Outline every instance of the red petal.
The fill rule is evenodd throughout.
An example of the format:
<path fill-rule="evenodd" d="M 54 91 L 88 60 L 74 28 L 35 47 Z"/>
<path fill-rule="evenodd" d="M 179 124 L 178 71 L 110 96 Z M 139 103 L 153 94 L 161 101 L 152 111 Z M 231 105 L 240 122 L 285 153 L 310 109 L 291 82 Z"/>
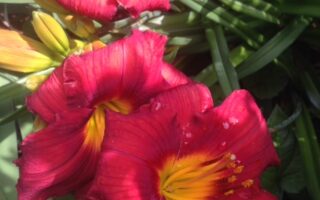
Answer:
<path fill-rule="evenodd" d="M 117 0 L 85 0 L 87 1 L 81 0 L 57 0 L 57 2 L 64 6 L 67 9 L 78 14 L 86 16 L 90 18 L 95 19 L 101 21 L 110 21 L 113 19 L 117 12 L 118 6 Z"/>
<path fill-rule="evenodd" d="M 182 123 L 194 114 L 203 112 L 212 106 L 212 100 L 209 92 L 203 85 L 189 84 L 162 93 L 151 101 L 153 102 L 148 106 L 144 106 L 139 112 L 126 116 L 110 113 L 108 120 L 108 133 L 103 148 L 103 154 L 101 159 L 96 177 L 88 193 L 88 199 L 102 198 L 113 199 L 133 199 L 159 199 L 156 188 L 158 179 L 155 168 L 160 167 L 162 162 L 170 155 L 177 154 L 181 145 L 181 130 L 178 124 Z"/>
<path fill-rule="evenodd" d="M 211 153 L 214 156 L 223 155 L 227 153 L 230 153 L 234 155 L 238 166 L 243 166 L 243 171 L 235 176 L 237 176 L 237 180 L 232 186 L 230 183 L 229 189 L 242 187 L 241 182 L 248 180 L 254 180 L 254 185 L 258 188 L 260 187 L 259 178 L 267 166 L 279 164 L 279 160 L 271 139 L 266 122 L 251 95 L 246 90 L 240 90 L 234 92 L 224 101 L 222 105 L 214 109 L 205 116 L 202 116 L 197 120 L 193 122 L 189 131 L 195 133 L 192 141 L 190 142 L 189 147 L 185 147 L 185 152 L 189 154 L 202 151 Z M 204 133 L 203 129 L 207 129 Z M 248 189 L 254 188 L 253 186 Z M 253 197 L 247 198 L 252 199 Z"/>
<path fill-rule="evenodd" d="M 220 146 L 221 151 L 229 151 L 237 155 L 237 159 L 246 161 L 251 166 L 258 166 L 263 167 L 258 170 L 260 173 L 267 164 L 277 164 L 279 161 L 277 154 L 273 146 L 272 140 L 265 120 L 251 95 L 246 90 L 239 90 L 234 92 L 224 101 L 222 105 L 214 109 L 214 110 L 210 115 L 212 120 L 207 122 L 213 128 L 207 132 L 212 132 L 208 139 L 215 142 L 216 146 L 212 146 L 211 142 L 206 146 L 202 147 L 214 150 Z M 249 170 L 253 176 L 254 172 Z"/>
<path fill-rule="evenodd" d="M 125 117 L 111 113 L 109 119 L 109 133 L 104 144 L 104 153 L 97 172 L 96 177 L 87 195 L 91 197 L 97 197 L 109 199 L 119 199 L 119 195 L 127 196 L 128 186 L 124 171 L 116 169 L 116 164 L 106 172 L 104 168 L 108 163 L 110 153 L 118 159 L 116 163 L 126 163 L 125 159 L 135 160 L 129 168 L 135 172 L 135 176 L 129 176 L 130 187 L 136 180 L 135 195 L 148 191 L 148 196 L 141 196 L 137 195 L 136 199 L 143 199 L 150 196 L 150 191 L 154 191 L 154 199 L 159 199 L 159 192 L 154 190 L 154 185 L 159 184 L 159 177 L 153 175 L 150 170 L 157 172 L 162 169 L 164 162 L 173 155 L 178 159 L 185 156 L 201 154 L 212 155 L 211 161 L 230 153 L 234 154 L 234 159 L 238 166 L 244 166 L 243 170 L 235 174 L 237 179 L 234 183 L 225 179 L 221 180 L 221 186 L 217 184 L 220 195 L 216 192 L 214 198 L 223 199 L 260 199 L 264 200 L 273 199 L 273 196 L 263 192 L 260 188 L 260 183 L 259 179 L 262 172 L 268 165 L 278 163 L 278 158 L 274 149 L 266 124 L 259 109 L 248 92 L 244 91 L 237 91 L 231 94 L 222 105 L 214 109 L 208 109 L 208 94 L 195 86 L 184 85 L 163 93 L 153 100 L 151 105 L 144 106 L 137 112 Z M 148 177 L 140 178 L 146 169 Z M 106 187 L 113 184 L 112 190 L 108 191 Z M 188 137 L 184 134 L 186 130 L 190 133 Z M 109 179 L 114 176 L 119 177 L 115 180 Z M 100 183 L 103 178 L 105 185 Z"/>
<path fill-rule="evenodd" d="M 145 200 L 156 199 L 157 183 L 154 181 L 157 175 L 155 171 L 148 166 L 148 164 L 141 160 L 134 157 L 123 154 L 121 152 L 115 151 L 110 150 L 102 154 L 103 158 L 101 162 L 99 162 L 99 175 L 95 180 L 95 187 L 90 188 L 90 190 L 86 192 L 91 195 L 79 197 L 79 199 L 94 200 L 99 199 L 118 200 L 122 199 L 135 200 Z"/>
<path fill-rule="evenodd" d="M 91 106 L 106 101 L 115 100 L 121 100 L 129 103 L 134 108 L 148 101 L 150 97 L 162 91 L 187 82 L 187 78 L 168 65 L 164 64 L 162 60 L 166 38 L 153 32 L 146 32 L 134 31 L 132 36 L 116 42 L 102 49 L 88 53 L 82 56 L 73 56 L 66 61 L 63 67 L 64 68 L 65 88 L 72 105 L 76 107 L 81 106 Z M 162 77 L 162 68 L 164 73 L 167 77 Z"/>
<path fill-rule="evenodd" d="M 86 137 L 85 126 L 92 112 L 91 110 L 79 109 L 69 113 L 62 114 L 60 119 L 50 125 L 46 128 L 36 133 L 29 135 L 23 142 L 21 146 L 22 156 L 17 162 L 20 169 L 20 178 L 17 187 L 19 195 L 19 199 L 24 200 L 44 200 L 50 197 L 55 196 L 63 195 L 80 187 L 87 183 L 93 177 L 97 163 L 100 154 L 91 146 L 84 143 Z"/>
<path fill-rule="evenodd" d="M 150 11 L 155 10 L 169 10 L 170 6 L 170 4 L 169 0 L 151 0 L 153 1 L 147 0 L 118 0 L 119 4 L 125 8 L 130 14 L 134 16 L 138 16 L 141 12 L 148 10 Z"/>
<path fill-rule="evenodd" d="M 117 15 L 122 15 L 118 11 L 119 6 L 122 6 L 126 10 L 132 15 L 136 17 L 142 12 L 149 10 L 149 11 L 161 9 L 162 10 L 167 10 L 170 8 L 170 4 L 169 0 L 152 0 L 154 1 L 144 0 L 140 1 L 134 0 L 88 0 L 84 1 L 74 0 L 57 0 L 57 2 L 64 6 L 67 9 L 78 14 L 86 16 L 90 18 L 104 22 L 108 22 L 113 20 Z"/>
<path fill-rule="evenodd" d="M 63 77 L 61 68 L 57 68 L 50 76 L 40 87 L 35 93 L 27 98 L 26 103 L 29 109 L 34 113 L 40 116 L 40 118 L 46 122 L 51 122 L 55 121 L 56 117 L 56 113 L 64 112 L 68 108 L 66 99 L 63 88 Z"/>

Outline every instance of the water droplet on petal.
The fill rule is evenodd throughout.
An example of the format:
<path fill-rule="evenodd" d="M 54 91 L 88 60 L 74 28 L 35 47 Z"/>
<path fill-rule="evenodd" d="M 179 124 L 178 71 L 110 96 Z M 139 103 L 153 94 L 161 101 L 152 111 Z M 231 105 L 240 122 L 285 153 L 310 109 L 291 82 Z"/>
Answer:
<path fill-rule="evenodd" d="M 192 133 L 190 132 L 186 132 L 188 133 L 185 133 L 186 138 L 191 138 L 192 137 Z"/>
<path fill-rule="evenodd" d="M 225 129 L 229 129 L 230 126 L 228 122 L 223 122 L 222 124 L 224 128 Z"/>
<path fill-rule="evenodd" d="M 230 160 L 234 160 L 232 161 L 236 160 L 236 155 L 235 154 L 231 154 L 230 156 Z"/>
<path fill-rule="evenodd" d="M 221 144 L 222 147 L 225 147 L 227 145 L 226 141 L 223 141 Z"/>
<path fill-rule="evenodd" d="M 238 119 L 234 117 L 230 117 L 229 120 L 229 122 L 233 125 L 235 125 L 239 123 L 239 120 Z"/>
<path fill-rule="evenodd" d="M 152 107 L 153 107 L 153 110 L 156 111 L 160 110 L 162 106 L 160 102 L 155 102 Z"/>

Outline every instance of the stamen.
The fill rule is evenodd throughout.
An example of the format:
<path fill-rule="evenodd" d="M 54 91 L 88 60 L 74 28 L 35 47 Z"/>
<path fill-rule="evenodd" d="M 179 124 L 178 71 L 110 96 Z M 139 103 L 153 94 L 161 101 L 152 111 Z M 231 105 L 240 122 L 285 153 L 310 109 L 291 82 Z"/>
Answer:
<path fill-rule="evenodd" d="M 234 194 L 234 190 L 229 190 L 223 194 L 226 196 L 228 196 Z"/>
<path fill-rule="evenodd" d="M 241 183 L 244 188 L 248 188 L 252 186 L 254 184 L 254 180 L 250 179 L 248 179 L 246 180 Z"/>
<path fill-rule="evenodd" d="M 167 160 L 166 164 L 164 165 L 163 170 L 159 171 L 160 183 L 160 194 L 164 196 L 166 200 L 204 200 L 211 196 L 219 194 L 225 194 L 230 195 L 234 193 L 234 190 L 230 190 L 224 193 L 221 187 L 222 182 L 227 183 L 234 183 L 237 179 L 233 171 L 237 168 L 237 164 L 235 163 L 236 155 L 231 153 L 227 153 L 217 157 L 212 157 L 209 159 L 207 155 L 200 154 L 177 159 L 174 156 Z"/>
<path fill-rule="evenodd" d="M 239 165 L 241 166 L 238 166 L 234 169 L 234 173 L 238 174 L 242 173 L 242 172 L 244 168 L 244 166 L 243 165 Z"/>
<path fill-rule="evenodd" d="M 228 178 L 228 182 L 231 183 L 235 182 L 237 179 L 235 175 L 233 175 Z"/>

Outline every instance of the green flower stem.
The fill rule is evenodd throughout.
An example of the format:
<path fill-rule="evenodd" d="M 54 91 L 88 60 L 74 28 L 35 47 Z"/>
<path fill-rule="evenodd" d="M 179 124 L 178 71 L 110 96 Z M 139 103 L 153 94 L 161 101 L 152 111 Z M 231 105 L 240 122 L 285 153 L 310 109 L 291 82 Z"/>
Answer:
<path fill-rule="evenodd" d="M 51 74 L 54 69 L 53 67 L 46 69 L 41 71 L 35 72 L 21 78 L 15 81 L 13 81 L 1 87 L 0 88 L 0 101 L 4 101 L 14 97 L 16 97 L 20 95 L 24 95 L 30 92 L 24 85 L 30 77 L 38 75 L 47 75 Z"/>
<path fill-rule="evenodd" d="M 238 80 L 237 75 L 234 68 L 231 63 L 229 56 L 229 52 L 227 46 L 227 45 L 222 28 L 219 26 L 214 26 L 214 28 L 207 28 L 206 30 L 206 34 L 211 50 L 211 54 L 214 68 L 218 77 L 218 79 L 225 96 L 228 96 L 232 91 L 240 88 Z"/>
<path fill-rule="evenodd" d="M 316 144 L 310 136 L 314 136 L 314 130 L 311 124 L 310 117 L 304 105 L 303 107 L 302 115 L 297 119 L 296 124 L 296 129 L 295 133 L 297 138 L 300 149 L 301 154 L 304 164 L 307 181 L 307 187 L 311 196 L 312 196 L 314 200 L 320 200 L 320 180 L 318 164 L 317 163 L 320 158 L 319 152 L 315 151 L 316 147 L 312 146 Z M 316 146 L 319 147 L 317 143 Z"/>

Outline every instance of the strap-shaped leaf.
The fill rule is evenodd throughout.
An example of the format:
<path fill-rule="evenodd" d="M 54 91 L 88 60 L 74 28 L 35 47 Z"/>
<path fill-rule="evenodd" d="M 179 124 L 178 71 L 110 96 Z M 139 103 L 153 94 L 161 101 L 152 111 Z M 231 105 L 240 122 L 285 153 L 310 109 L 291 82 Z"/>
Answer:
<path fill-rule="evenodd" d="M 273 61 L 295 41 L 309 24 L 309 20 L 302 17 L 294 20 L 265 44 L 259 49 L 254 53 L 244 62 L 237 68 L 239 78 L 245 77 L 259 70 L 268 64 Z"/>

